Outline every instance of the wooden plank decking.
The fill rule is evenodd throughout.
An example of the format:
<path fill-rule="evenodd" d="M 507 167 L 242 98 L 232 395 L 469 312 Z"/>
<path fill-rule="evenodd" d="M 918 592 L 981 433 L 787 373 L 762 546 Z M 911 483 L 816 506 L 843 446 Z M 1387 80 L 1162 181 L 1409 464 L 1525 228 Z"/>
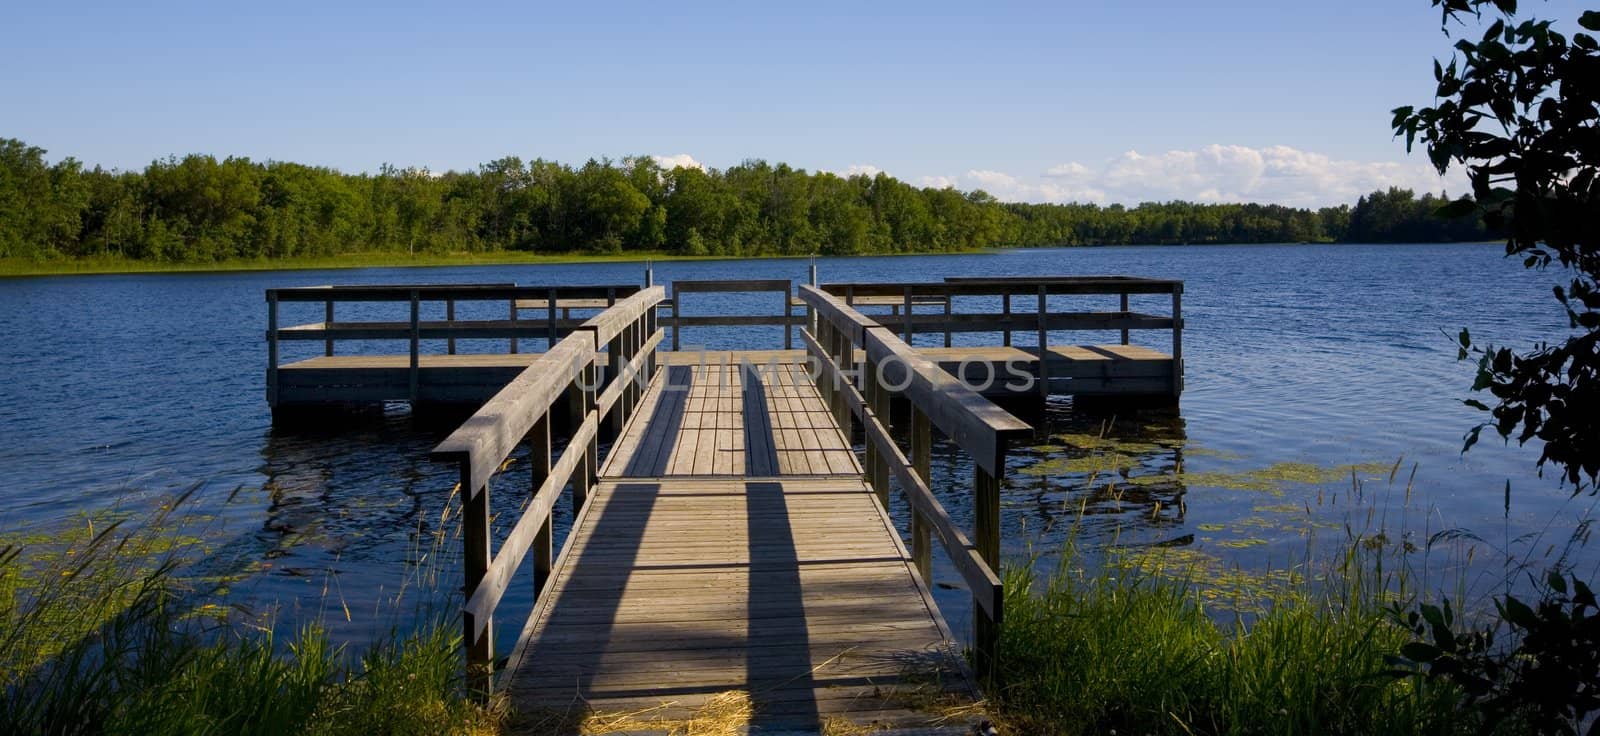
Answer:
<path fill-rule="evenodd" d="M 512 703 L 524 713 L 648 713 L 651 719 L 683 719 L 720 693 L 739 692 L 751 702 L 750 733 L 815 730 L 828 718 L 897 727 L 930 725 L 938 716 L 924 708 L 931 697 L 962 703 L 974 694 L 954 640 L 822 399 L 796 364 L 768 372 L 725 366 L 673 366 L 653 384 L 624 435 L 619 439 L 551 574 L 551 578 L 511 656 L 507 690 Z"/>
<path fill-rule="evenodd" d="M 729 475 L 763 477 L 798 475 L 860 475 L 861 470 L 853 452 L 801 365 L 791 363 L 760 367 L 733 365 L 668 365 L 663 385 L 643 398 L 639 412 L 645 419 L 616 444 L 603 474 L 620 477 L 658 477 L 692 475 Z"/>

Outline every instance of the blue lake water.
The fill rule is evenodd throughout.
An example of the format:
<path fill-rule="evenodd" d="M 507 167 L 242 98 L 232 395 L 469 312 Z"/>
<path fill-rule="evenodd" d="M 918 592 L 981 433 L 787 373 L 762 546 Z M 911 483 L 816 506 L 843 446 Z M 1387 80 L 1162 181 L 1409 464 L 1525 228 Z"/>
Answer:
<path fill-rule="evenodd" d="M 1048 557 L 1070 535 L 1089 546 L 1177 550 L 1203 574 L 1298 565 L 1310 551 L 1339 549 L 1350 530 L 1383 530 L 1389 541 L 1425 548 L 1429 535 L 1448 528 L 1469 529 L 1482 539 L 1476 564 L 1508 554 L 1537 559 L 1557 547 L 1592 504 L 1533 472 L 1538 451 L 1488 439 L 1463 457 L 1460 439 L 1480 414 L 1463 406 L 1473 367 L 1456 360 L 1454 335 L 1465 326 L 1477 340 L 1523 346 L 1562 334 L 1567 324 L 1548 294 L 1559 273 L 1528 272 L 1494 245 L 1284 246 L 1021 249 L 992 254 L 817 259 L 821 281 L 936 280 L 952 275 L 1125 274 L 1183 279 L 1187 381 L 1178 415 L 1121 416 L 1110 428 L 1073 412 L 1069 400 L 1051 402 L 1032 447 L 1014 453 L 1002 503 L 1006 552 Z M 240 607 L 288 624 L 319 617 L 341 638 L 357 642 L 412 619 L 418 606 L 445 601 L 460 581 L 450 495 L 455 469 L 426 462 L 426 453 L 451 426 L 418 423 L 399 410 L 349 425 L 274 431 L 263 395 L 265 288 L 299 285 L 510 281 L 528 285 L 640 282 L 642 263 L 27 278 L 0 281 L 0 534 L 72 523 L 86 512 L 115 508 L 138 512 L 191 487 L 195 529 L 212 542 L 211 568 L 238 580 L 231 594 Z M 806 259 L 657 263 L 655 279 L 806 278 Z M 970 525 L 970 466 L 950 452 L 935 456 L 936 487 L 960 523 Z M 686 333 L 685 343 L 720 347 L 775 347 L 777 332 Z M 957 631 L 966 615 L 953 571 L 941 566 L 939 598 Z M 738 310 L 752 304 L 697 294 L 696 313 Z M 507 601 L 501 622 L 516 620 L 529 598 L 521 592 Z M 1458 551 L 1436 554 L 1437 570 L 1463 570 Z M 1579 571 L 1592 576 L 1594 556 L 1578 551 Z M 1492 580 L 1500 566 L 1472 573 Z"/>

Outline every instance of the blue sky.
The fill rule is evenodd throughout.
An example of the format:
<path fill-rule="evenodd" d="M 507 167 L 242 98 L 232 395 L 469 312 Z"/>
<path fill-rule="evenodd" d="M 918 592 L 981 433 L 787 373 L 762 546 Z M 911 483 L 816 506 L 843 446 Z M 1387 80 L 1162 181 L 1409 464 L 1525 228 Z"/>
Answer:
<path fill-rule="evenodd" d="M 1379 184 L 1437 187 L 1420 156 L 1407 157 L 1387 128 L 1389 108 L 1431 100 L 1431 60 L 1449 49 L 1427 0 L 1283 2 L 960 3 L 804 3 L 786 9 L 762 3 L 649 4 L 414 4 L 254 3 L 137 4 L 15 3 L 0 30 L 0 134 L 92 163 L 136 169 L 161 156 L 194 152 L 296 161 L 371 172 L 385 162 L 437 170 L 470 168 L 507 154 L 579 163 L 591 157 L 647 154 L 721 168 L 752 157 L 841 172 L 882 170 L 913 183 L 988 189 L 1005 198 L 1041 201 L 1254 200 L 1313 206 L 1346 200 Z M 1579 15 L 1576 2 L 1532 2 L 1523 11 L 1569 21 Z"/>

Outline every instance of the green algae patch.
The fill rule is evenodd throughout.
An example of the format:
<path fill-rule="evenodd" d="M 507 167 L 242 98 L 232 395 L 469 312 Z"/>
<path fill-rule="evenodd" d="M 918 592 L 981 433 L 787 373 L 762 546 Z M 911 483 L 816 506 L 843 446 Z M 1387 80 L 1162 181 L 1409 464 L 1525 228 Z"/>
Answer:
<path fill-rule="evenodd" d="M 1074 457 L 1060 457 L 1043 460 L 1033 465 L 1023 468 L 1020 472 L 1030 475 L 1042 476 L 1118 472 L 1132 469 L 1138 462 L 1137 458 L 1118 453 L 1108 453 Z"/>
<path fill-rule="evenodd" d="M 1280 496 L 1286 487 L 1294 485 L 1322 485 L 1349 480 L 1353 474 L 1359 477 L 1386 474 L 1392 466 L 1380 463 L 1368 463 L 1327 467 L 1301 462 L 1283 462 L 1260 468 L 1237 472 L 1210 471 L 1175 473 L 1128 478 L 1125 482 L 1137 485 L 1180 484 L 1229 490 L 1261 492 Z M 1301 510 L 1291 504 L 1279 504 L 1260 508 L 1285 509 L 1291 512 Z"/>

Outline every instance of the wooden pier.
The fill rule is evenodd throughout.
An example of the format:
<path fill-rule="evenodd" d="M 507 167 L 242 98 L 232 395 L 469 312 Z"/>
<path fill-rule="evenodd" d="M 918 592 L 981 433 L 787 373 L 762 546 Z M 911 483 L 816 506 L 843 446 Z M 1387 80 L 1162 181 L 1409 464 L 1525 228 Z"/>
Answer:
<path fill-rule="evenodd" d="M 1179 359 L 1128 344 L 1125 331 L 1163 327 L 1181 334 L 1177 282 L 1065 279 L 1027 282 L 1039 310 L 1023 317 L 1011 304 L 1019 285 L 1001 281 L 788 287 L 787 282 L 679 282 L 670 302 L 663 287 L 367 287 L 269 291 L 269 398 L 277 408 L 384 399 L 469 401 L 507 374 L 471 417 L 432 451 L 433 459 L 458 465 L 465 548 L 463 626 L 474 683 L 507 696 L 530 734 L 607 722 L 668 725 L 729 708 L 751 734 L 814 733 L 838 725 L 925 734 L 969 732 L 1004 612 L 1000 577 L 1000 491 L 1007 447 L 1033 431 L 969 384 L 972 370 L 1033 364 L 1033 385 L 998 392 L 1039 396 L 1067 389 L 1094 396 L 1132 384 L 1129 394 L 1175 397 L 1182 385 Z M 351 295 L 407 303 L 409 323 L 335 322 L 330 300 L 321 324 L 278 329 L 277 302 L 351 299 Z M 971 531 L 959 529 L 930 486 L 929 462 L 936 433 L 971 461 Z M 783 326 L 783 349 L 694 353 L 661 349 L 687 327 Z M 392 339 L 403 328 L 409 355 L 338 357 L 329 341 L 322 356 L 280 367 L 276 339 Z M 936 545 L 972 597 L 973 628 L 963 648 L 930 595 L 929 572 Z M 685 293 L 781 290 L 781 315 L 679 315 Z M 500 601 L 530 568 L 536 604 L 515 643 L 496 645 L 494 615 Z M 539 353 L 422 355 L 423 340 L 544 340 Z M 508 301 L 508 319 L 476 320 L 423 319 L 423 301 Z M 1125 290 L 1115 313 L 1051 312 L 1048 296 Z M 1122 330 L 1123 342 L 1098 346 L 1052 345 L 1048 333 L 1067 329 Z M 1127 294 L 1171 294 L 1174 313 L 1160 318 L 1128 311 Z M 565 495 L 576 511 L 573 527 L 557 551 L 551 513 Z M 531 465 L 531 488 L 508 487 L 500 478 L 513 455 Z M 953 334 L 1002 332 L 999 346 L 955 347 Z M 910 508 L 909 535 L 902 539 L 889 513 L 892 492 Z M 952 313 L 952 307 L 972 296 L 995 312 Z M 917 334 L 941 333 L 945 346 L 913 347 Z M 1011 345 L 1014 333 L 1031 323 L 1032 344 Z M 515 520 L 509 531 L 491 534 L 495 516 Z M 521 318 L 529 306 L 544 319 Z"/>

